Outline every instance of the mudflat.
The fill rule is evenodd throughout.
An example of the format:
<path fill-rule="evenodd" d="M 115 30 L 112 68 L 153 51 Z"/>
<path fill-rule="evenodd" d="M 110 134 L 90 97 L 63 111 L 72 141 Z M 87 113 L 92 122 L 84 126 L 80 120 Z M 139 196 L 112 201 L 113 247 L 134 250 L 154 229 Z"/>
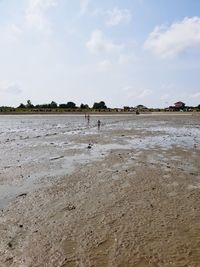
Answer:
<path fill-rule="evenodd" d="M 125 267 L 134 266 L 167 267 L 200 266 L 200 115 L 186 114 L 148 115 L 104 116 L 91 116 L 89 123 L 83 116 L 18 116 L 0 117 L 1 132 L 0 137 L 1 154 L 0 159 L 0 267 L 37 267 L 41 266 L 56 267 L 105 267 Z M 97 129 L 97 119 L 101 120 L 100 130 Z"/>

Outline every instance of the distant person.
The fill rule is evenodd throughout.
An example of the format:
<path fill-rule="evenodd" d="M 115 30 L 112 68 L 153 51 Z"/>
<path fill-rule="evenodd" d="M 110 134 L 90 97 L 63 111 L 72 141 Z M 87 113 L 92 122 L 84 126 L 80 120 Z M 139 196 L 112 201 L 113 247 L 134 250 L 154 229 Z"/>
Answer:
<path fill-rule="evenodd" d="M 100 120 L 97 121 L 98 129 L 99 130 L 100 130 L 101 122 Z"/>
<path fill-rule="evenodd" d="M 90 122 L 90 116 L 89 113 L 87 117 L 88 121 L 88 126 Z"/>

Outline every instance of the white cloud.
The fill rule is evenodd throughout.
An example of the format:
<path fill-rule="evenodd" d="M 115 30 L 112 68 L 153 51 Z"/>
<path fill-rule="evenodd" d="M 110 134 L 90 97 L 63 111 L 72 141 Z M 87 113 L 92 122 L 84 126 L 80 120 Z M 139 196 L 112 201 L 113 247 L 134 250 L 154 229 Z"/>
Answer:
<path fill-rule="evenodd" d="M 115 44 L 112 40 L 110 40 L 105 36 L 103 32 L 99 30 L 94 30 L 96 31 L 93 31 L 89 40 L 86 44 L 87 49 L 92 53 L 96 54 L 102 52 L 106 52 L 108 53 L 118 51 L 122 48 L 122 45 Z"/>
<path fill-rule="evenodd" d="M 97 17 L 102 17 L 106 20 L 105 21 L 106 26 L 111 27 L 116 26 L 122 23 L 128 23 L 131 21 L 132 15 L 130 10 L 128 9 L 121 9 L 117 7 L 112 8 L 114 9 L 108 10 L 107 10 L 100 8 L 95 9 L 91 14 L 92 16 Z"/>
<path fill-rule="evenodd" d="M 130 10 L 126 9 L 120 9 L 116 7 L 111 10 L 106 11 L 106 13 L 108 17 L 107 22 L 106 20 L 106 25 L 109 26 L 115 26 L 121 23 L 129 23 L 131 19 L 131 14 Z"/>
<path fill-rule="evenodd" d="M 85 14 L 86 13 L 91 0 L 80 0 L 80 6 L 81 14 Z"/>
<path fill-rule="evenodd" d="M 182 52 L 190 48 L 194 48 L 196 47 L 200 48 L 200 17 L 193 17 L 191 18 L 186 18 L 181 21 L 173 23 L 170 27 L 167 28 L 162 26 L 160 27 L 156 27 L 152 33 L 151 32 L 149 36 L 145 43 L 144 47 L 152 52 L 162 58 L 172 58 L 176 56 Z"/>
<path fill-rule="evenodd" d="M 25 15 L 26 25 L 31 28 L 34 28 L 38 30 L 48 30 L 49 32 L 49 23 L 46 15 L 45 14 L 45 13 L 49 8 L 54 7 L 57 5 L 57 0 L 29 0 L 28 6 L 25 12 Z"/>
<path fill-rule="evenodd" d="M 21 19 L 20 23 L 15 21 L 14 20 L 0 28 L 0 44 L 3 44 L 14 43 L 17 41 L 19 41 L 19 37 L 26 33 L 31 29 L 35 29 L 43 32 L 42 33 L 42 34 L 51 32 L 51 26 L 48 20 L 48 16 L 47 16 L 46 12 L 49 8 L 54 7 L 57 5 L 57 0 L 28 0 L 27 3 L 26 7 L 23 7 L 23 16 L 22 14 Z"/>
<path fill-rule="evenodd" d="M 58 5 L 57 4 L 57 0 L 29 0 L 29 8 L 33 10 L 38 9 L 45 9 L 50 7 Z"/>

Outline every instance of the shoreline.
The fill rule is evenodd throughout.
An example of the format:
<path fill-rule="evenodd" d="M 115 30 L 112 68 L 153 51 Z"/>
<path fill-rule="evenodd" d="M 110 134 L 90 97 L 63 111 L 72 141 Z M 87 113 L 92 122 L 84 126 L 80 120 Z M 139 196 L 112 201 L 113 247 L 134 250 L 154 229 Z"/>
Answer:
<path fill-rule="evenodd" d="M 1 111 L 0 116 L 13 115 L 62 115 L 80 115 L 85 116 L 85 114 L 94 115 L 117 115 L 137 115 L 137 116 L 144 115 L 170 115 L 168 116 L 175 115 L 200 115 L 200 112 L 160 112 L 154 111 L 156 112 L 141 112 L 138 115 L 134 112 L 85 112 L 87 113 L 81 112 L 18 112 L 20 113 L 14 112 L 4 113 L 2 112 Z"/>

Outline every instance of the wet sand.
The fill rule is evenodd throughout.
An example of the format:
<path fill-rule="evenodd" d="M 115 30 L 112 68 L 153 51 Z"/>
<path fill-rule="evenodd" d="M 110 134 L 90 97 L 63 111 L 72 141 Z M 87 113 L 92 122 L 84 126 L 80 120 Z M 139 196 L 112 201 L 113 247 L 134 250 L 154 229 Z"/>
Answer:
<path fill-rule="evenodd" d="M 102 125 L 99 132 L 96 125 L 97 117 L 92 118 L 89 126 L 82 117 L 77 119 L 77 123 L 67 125 L 65 116 L 57 123 L 57 117 L 48 119 L 48 127 L 43 130 L 42 123 L 38 123 L 37 119 L 27 118 L 12 122 L 8 128 L 7 134 L 2 133 L 0 147 L 3 152 L 0 163 L 1 167 L 0 180 L 0 204 L 1 208 L 0 225 L 0 266 L 11 267 L 17 266 L 24 267 L 34 266 L 63 267 L 102 267 L 106 266 L 115 267 L 137 266 L 166 267 L 200 266 L 200 115 L 142 115 L 141 116 L 101 117 Z M 15 130 L 12 134 L 9 127 Z M 22 127 L 21 121 L 26 125 Z"/>

